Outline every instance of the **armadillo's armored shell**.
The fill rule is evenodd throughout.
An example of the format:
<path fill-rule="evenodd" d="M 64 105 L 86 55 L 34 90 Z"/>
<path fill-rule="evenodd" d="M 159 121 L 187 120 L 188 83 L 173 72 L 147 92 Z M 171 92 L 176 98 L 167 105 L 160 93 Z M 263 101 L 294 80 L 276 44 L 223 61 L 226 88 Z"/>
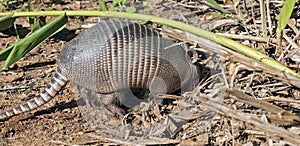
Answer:
<path fill-rule="evenodd" d="M 180 46 L 169 40 L 163 38 L 155 31 L 139 24 L 128 21 L 110 19 L 101 22 L 78 36 L 69 42 L 67 46 L 63 49 L 58 60 L 58 64 L 62 69 L 63 74 L 69 77 L 73 83 L 99 93 L 111 93 L 129 88 L 147 89 L 152 88 L 156 92 L 172 92 L 181 88 L 182 85 L 187 83 L 194 77 L 196 73 L 190 60 L 187 56 L 187 52 Z"/>
<path fill-rule="evenodd" d="M 26 112 L 38 107 L 44 104 L 53 98 L 70 79 L 73 83 L 86 89 L 94 91 L 98 94 L 113 93 L 130 89 L 148 89 L 152 92 L 157 93 L 163 93 L 172 92 L 183 87 L 183 85 L 191 83 L 198 76 L 196 67 L 192 64 L 185 48 L 159 36 L 158 32 L 141 25 L 129 21 L 111 20 L 105 20 L 88 30 L 82 33 L 77 37 L 70 41 L 62 51 L 58 60 L 58 69 L 52 81 L 46 89 L 37 97 L 21 105 L 0 114 L 0 120 L 8 118 L 14 115 Z M 116 97 L 111 94 L 107 97 Z M 124 100 L 128 100 L 127 95 Z M 110 99 L 107 103 L 111 103 Z"/>

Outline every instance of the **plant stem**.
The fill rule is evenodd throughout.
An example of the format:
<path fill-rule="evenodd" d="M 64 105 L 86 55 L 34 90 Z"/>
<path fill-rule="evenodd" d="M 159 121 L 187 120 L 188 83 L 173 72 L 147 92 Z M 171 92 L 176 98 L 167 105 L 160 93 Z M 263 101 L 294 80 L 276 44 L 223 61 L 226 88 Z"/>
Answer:
<path fill-rule="evenodd" d="M 110 17 L 127 19 L 131 19 L 143 21 L 147 22 L 150 21 L 155 23 L 164 25 L 185 31 L 196 35 L 210 40 L 220 44 L 251 58 L 264 63 L 270 66 L 278 69 L 283 72 L 291 74 L 300 78 L 300 75 L 295 72 L 284 65 L 264 54 L 251 48 L 241 44 L 232 40 L 202 29 L 198 28 L 197 27 L 180 22 L 168 19 L 155 16 L 135 13 L 118 12 L 108 11 L 38 11 L 36 12 L 20 12 L 0 13 L 0 16 L 4 16 L 13 13 L 12 17 L 48 16 L 58 16 L 62 15 L 73 16 L 79 16 Z"/>

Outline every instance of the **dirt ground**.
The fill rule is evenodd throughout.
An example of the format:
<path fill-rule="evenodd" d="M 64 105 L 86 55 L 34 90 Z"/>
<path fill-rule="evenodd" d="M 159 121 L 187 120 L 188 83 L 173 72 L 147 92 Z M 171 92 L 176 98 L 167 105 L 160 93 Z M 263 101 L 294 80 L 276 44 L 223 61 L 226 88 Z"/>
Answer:
<path fill-rule="evenodd" d="M 217 69 L 216 73 L 211 72 L 212 77 L 203 77 L 197 91 L 199 96 L 220 96 L 216 92 L 227 92 L 223 96 L 206 103 L 205 100 L 192 100 L 196 116 L 191 116 L 185 123 L 180 131 L 169 139 L 159 139 L 140 143 L 152 145 L 158 144 L 179 145 L 286 145 L 295 145 L 300 141 L 286 139 L 288 134 L 291 138 L 300 138 L 299 116 L 300 92 L 299 87 L 283 79 L 278 75 L 274 76 L 269 72 L 268 68 L 260 69 L 247 65 L 243 59 L 232 56 L 221 55 L 213 51 L 200 48 L 198 53 L 202 55 L 199 64 L 210 70 Z M 45 105 L 33 111 L 13 117 L 0 123 L 0 145 L 119 145 L 130 145 L 134 143 L 119 140 L 115 138 L 108 138 L 98 133 L 82 115 L 79 109 L 77 94 L 74 87 L 69 83 L 55 98 Z M 46 41 L 19 61 L 0 73 L 0 107 L 1 111 L 7 110 L 39 95 L 50 81 L 56 69 L 55 62 L 59 53 L 65 44 L 85 29 L 84 25 L 98 22 L 101 18 L 89 17 L 69 17 L 69 21 L 66 27 L 60 32 Z M 135 7 L 139 13 L 145 13 L 185 22 L 210 31 L 227 34 L 243 34 L 262 38 L 259 31 L 261 24 L 254 25 L 253 22 L 260 19 L 258 3 L 253 0 L 253 8 L 247 2 L 247 12 L 242 9 L 246 19 L 242 22 L 238 15 L 223 17 L 215 15 L 221 13 L 205 2 L 193 1 L 170 1 L 148 0 L 146 1 L 127 1 L 124 7 Z M 34 10 L 100 10 L 98 0 L 82 1 L 64 0 L 66 1 L 34 0 L 33 4 Z M 263 42 L 255 40 L 239 39 L 240 42 L 258 50 L 274 58 L 279 57 L 274 54 L 276 48 L 273 42 Z M 284 40 L 283 45 L 285 53 L 281 62 L 299 73 L 299 51 L 288 56 L 293 49 L 285 49 L 290 44 Z M 11 43 L 16 41 L 16 31 L 12 28 L 0 33 L 0 46 L 1 50 Z M 27 11 L 28 1 L 20 1 L 10 4 L 0 6 L 3 12 L 16 11 Z M 18 34 L 22 39 L 29 31 L 29 26 L 27 18 L 18 18 L 16 21 Z M 300 26 L 299 8 L 295 7 L 295 20 L 294 27 L 299 30 Z M 234 14 L 236 10 L 230 1 L 218 1 L 225 6 Z M 277 3 L 271 13 L 273 19 L 280 11 L 281 5 Z M 289 26 L 287 36 L 291 38 L 295 36 L 293 29 Z M 237 90 L 218 90 L 222 86 L 228 86 Z M 299 36 L 296 36 L 294 43 L 300 47 Z M 217 79 L 226 84 L 215 83 L 210 80 Z M 220 105 L 216 107 L 217 104 L 211 104 L 215 101 L 219 101 Z M 115 7 L 121 12 L 126 8 Z M 112 1 L 107 1 L 109 7 L 112 7 Z M 256 123 L 274 125 L 260 126 Z M 277 134 L 281 130 L 286 130 L 281 132 L 282 136 Z M 47 17 L 48 22 L 54 17 Z M 228 109 L 222 109 L 221 106 L 228 107 Z M 248 96 L 252 99 L 242 99 Z M 265 129 L 269 127 L 275 131 Z M 276 38 L 273 33 L 271 38 Z M 253 13 L 250 18 L 249 12 Z M 247 33 L 244 27 L 248 28 Z M 274 110 L 273 114 L 269 109 Z M 246 26 L 242 26 L 244 22 Z"/>

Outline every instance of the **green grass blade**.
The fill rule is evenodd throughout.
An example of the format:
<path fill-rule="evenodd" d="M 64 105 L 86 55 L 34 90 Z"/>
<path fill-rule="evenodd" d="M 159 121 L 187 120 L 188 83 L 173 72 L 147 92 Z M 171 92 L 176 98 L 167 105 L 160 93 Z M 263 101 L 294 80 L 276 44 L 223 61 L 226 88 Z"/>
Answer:
<path fill-rule="evenodd" d="M 0 51 L 0 61 L 5 61 L 9 55 L 13 47 L 13 45 L 12 45 L 8 47 L 3 50 Z M 16 41 L 15 43 L 17 43 Z"/>
<path fill-rule="evenodd" d="M 284 4 L 279 16 L 279 20 L 277 28 L 277 31 L 282 31 L 286 26 L 289 20 L 294 8 L 295 4 L 295 1 L 297 0 L 286 0 L 284 3 Z"/>
<path fill-rule="evenodd" d="M 28 35 L 28 36 L 21 40 L 17 42 L 12 46 L 8 47 L 7 49 L 0 52 L 0 58 L 3 59 L 7 56 L 6 60 L 4 64 L 1 69 L 2 70 L 6 68 L 12 64 L 17 61 L 37 46 L 44 41 L 58 32 L 65 27 L 65 23 L 66 24 L 68 20 L 66 15 L 62 15 L 57 18 L 46 25 L 35 32 Z"/>
<path fill-rule="evenodd" d="M 13 25 L 16 18 L 12 16 L 14 15 L 14 13 L 10 13 L 12 14 L 9 14 L 0 18 L 0 31 L 1 31 L 5 30 L 9 28 Z"/>
<path fill-rule="evenodd" d="M 232 49 L 233 50 L 238 52 L 263 63 L 267 65 L 275 68 L 283 72 L 288 73 L 300 78 L 300 74 L 299 74 L 277 61 L 264 54 L 246 46 L 232 40 L 210 32 L 204 30 L 191 25 L 176 21 L 151 15 L 132 13 L 117 12 L 109 11 L 84 11 L 81 10 L 77 11 L 48 11 L 26 12 L 14 12 L 13 17 L 44 16 L 57 16 L 65 14 L 68 16 L 93 16 L 100 17 L 98 16 L 107 17 L 120 18 L 127 19 L 131 19 L 138 20 L 146 22 L 152 22 L 164 25 L 178 29 L 189 32 L 195 35 L 208 39 L 212 41 L 220 44 Z M 6 12 L 8 13 L 0 13 L 0 16 L 4 16 L 12 13 Z"/>
<path fill-rule="evenodd" d="M 279 19 L 276 31 L 276 36 L 278 41 L 279 51 L 278 49 L 278 54 L 281 54 L 282 52 L 281 46 L 282 42 L 282 33 L 284 29 L 288 23 L 289 20 L 293 11 L 295 4 L 296 0 L 286 0 L 284 3 L 283 7 L 279 15 Z"/>
<path fill-rule="evenodd" d="M 222 12 L 227 13 L 229 13 L 227 10 L 222 7 L 214 0 L 204 0 L 207 2 L 212 5 L 217 9 Z"/>
<path fill-rule="evenodd" d="M 107 11 L 107 6 L 106 8 L 105 0 L 100 0 L 99 2 L 99 6 L 102 11 Z"/>

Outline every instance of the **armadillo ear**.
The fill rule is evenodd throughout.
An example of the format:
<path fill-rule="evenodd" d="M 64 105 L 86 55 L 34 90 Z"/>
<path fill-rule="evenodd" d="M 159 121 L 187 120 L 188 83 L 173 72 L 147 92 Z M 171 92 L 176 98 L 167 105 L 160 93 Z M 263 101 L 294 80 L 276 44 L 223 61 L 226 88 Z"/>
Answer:
<path fill-rule="evenodd" d="M 193 63 L 197 62 L 198 58 L 198 53 L 193 49 L 189 49 L 187 52 L 187 54 L 190 58 L 192 63 Z"/>
<path fill-rule="evenodd" d="M 186 59 L 191 61 L 191 63 L 193 63 L 197 62 L 198 58 L 198 53 L 193 49 L 189 49 L 189 48 L 188 44 L 184 43 L 181 43 L 180 45 L 186 53 Z"/>

